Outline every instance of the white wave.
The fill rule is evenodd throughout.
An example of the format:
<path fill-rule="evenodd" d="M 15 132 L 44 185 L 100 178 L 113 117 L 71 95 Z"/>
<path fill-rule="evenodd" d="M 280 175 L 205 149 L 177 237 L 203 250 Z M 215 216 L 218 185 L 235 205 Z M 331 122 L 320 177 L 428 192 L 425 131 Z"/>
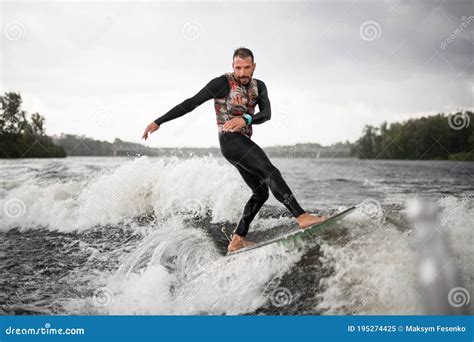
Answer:
<path fill-rule="evenodd" d="M 351 227 L 347 230 L 352 240 L 343 247 L 324 244 L 320 247 L 323 253 L 322 262 L 326 267 L 334 269 L 334 273 L 329 277 L 321 280 L 323 291 L 320 295 L 321 301 L 316 308 L 322 310 L 326 314 L 408 314 L 417 310 L 417 301 L 415 289 L 416 282 L 415 271 L 415 256 L 408 244 L 408 235 L 399 231 L 394 226 L 371 221 L 363 217 L 358 210 L 343 221 Z"/>
<path fill-rule="evenodd" d="M 423 290 L 418 280 L 424 274 L 416 274 L 421 271 L 418 264 L 417 247 L 413 246 L 414 240 L 410 230 L 401 231 L 387 221 L 382 224 L 368 220 L 359 210 L 344 220 L 350 227 L 348 231 L 351 241 L 343 247 L 336 245 L 322 244 L 323 260 L 325 267 L 334 268 L 334 274 L 321 281 L 324 291 L 320 294 L 321 300 L 317 308 L 324 310 L 325 314 L 424 314 L 424 308 L 420 294 Z M 444 235 L 449 238 L 449 244 L 465 287 L 472 293 L 473 287 L 474 271 L 472 267 L 474 236 L 472 225 L 474 218 L 474 211 L 472 207 L 472 198 L 459 198 L 448 196 L 439 200 L 441 225 Z M 409 202 L 407 211 L 411 210 Z"/>
<path fill-rule="evenodd" d="M 159 216 L 167 216 L 179 213 L 203 214 L 207 211 L 211 212 L 213 222 L 224 220 L 237 220 L 243 205 L 250 195 L 250 191 L 241 179 L 237 171 L 230 165 L 222 164 L 214 157 L 184 159 L 151 159 L 145 156 L 134 160 L 125 162 L 111 172 L 104 172 L 97 177 L 89 180 L 47 185 L 27 184 L 3 193 L 0 203 L 0 229 L 45 227 L 53 230 L 68 231 L 86 229 L 96 225 L 115 224 L 126 219 L 154 211 Z"/>
<path fill-rule="evenodd" d="M 473 196 L 472 195 L 461 198 L 450 196 L 442 198 L 437 203 L 443 208 L 440 219 L 441 224 L 441 228 L 445 236 L 449 237 L 450 249 L 456 261 L 463 283 L 468 289 L 470 293 L 474 293 L 474 269 L 472 266 L 474 258 L 474 232 L 473 227 L 474 217 Z"/>
<path fill-rule="evenodd" d="M 195 228 L 186 226 L 180 217 L 174 217 L 169 220 L 140 246 L 135 253 L 124 261 L 116 275 L 110 279 L 107 286 L 115 293 L 113 303 L 101 311 L 111 314 L 238 314 L 251 312 L 263 306 L 269 300 L 264 293 L 265 286 L 274 276 L 281 276 L 300 259 L 302 251 L 289 254 L 274 246 L 231 257 L 223 257 L 203 232 Z"/>

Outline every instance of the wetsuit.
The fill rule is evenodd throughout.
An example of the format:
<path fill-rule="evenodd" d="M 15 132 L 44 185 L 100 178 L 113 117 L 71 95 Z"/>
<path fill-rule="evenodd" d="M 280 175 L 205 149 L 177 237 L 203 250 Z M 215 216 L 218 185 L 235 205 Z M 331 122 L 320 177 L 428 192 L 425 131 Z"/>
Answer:
<path fill-rule="evenodd" d="M 252 130 L 252 125 L 263 123 L 271 118 L 271 108 L 264 82 L 252 78 L 247 86 L 239 83 L 232 73 L 227 73 L 212 80 L 194 96 L 185 100 L 154 121 L 159 125 L 184 115 L 208 100 L 214 98 L 219 137 L 220 148 L 223 155 L 228 161 L 236 167 L 246 183 L 252 190 L 253 194 L 246 204 L 241 218 L 234 232 L 243 237 L 247 234 L 250 224 L 269 196 L 269 188 L 277 200 L 284 204 L 294 217 L 297 217 L 305 212 L 298 203 L 287 184 L 282 177 L 280 171 L 272 164 L 263 150 L 251 140 Z M 252 116 L 251 124 L 245 126 L 238 132 L 223 132 L 222 127 L 225 122 L 236 117 L 242 117 L 245 113 Z M 254 113 L 256 104 L 261 111 Z"/>

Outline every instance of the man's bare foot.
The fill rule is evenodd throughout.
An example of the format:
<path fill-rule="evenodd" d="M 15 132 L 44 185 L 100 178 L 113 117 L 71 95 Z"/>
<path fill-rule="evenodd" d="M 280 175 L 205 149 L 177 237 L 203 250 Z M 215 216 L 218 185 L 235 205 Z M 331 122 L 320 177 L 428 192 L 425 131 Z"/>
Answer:
<path fill-rule="evenodd" d="M 232 239 L 228 246 L 228 252 L 233 252 L 239 249 L 252 246 L 254 243 L 247 240 L 243 237 L 242 237 L 237 234 L 233 234 L 232 237 Z"/>
<path fill-rule="evenodd" d="M 255 245 L 255 243 L 251 241 L 249 241 L 244 238 L 244 247 L 250 247 L 254 245 Z"/>
<path fill-rule="evenodd" d="M 296 219 L 301 229 L 304 229 L 309 227 L 313 225 L 324 221 L 327 220 L 327 216 L 318 216 L 307 213 L 304 213 L 297 217 Z"/>

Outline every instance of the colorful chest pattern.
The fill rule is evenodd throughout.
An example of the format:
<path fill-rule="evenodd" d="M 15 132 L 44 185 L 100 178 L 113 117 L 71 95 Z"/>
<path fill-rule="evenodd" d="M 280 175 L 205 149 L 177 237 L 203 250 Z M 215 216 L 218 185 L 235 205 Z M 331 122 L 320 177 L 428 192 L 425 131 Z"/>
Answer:
<path fill-rule="evenodd" d="M 257 81 L 252 78 L 249 85 L 245 86 L 242 85 L 234 78 L 233 73 L 226 73 L 226 75 L 229 85 L 230 90 L 228 95 L 224 98 L 214 99 L 214 104 L 219 135 L 223 132 L 222 128 L 225 122 L 230 120 L 236 117 L 240 117 L 244 114 L 254 114 L 258 96 L 258 88 Z M 252 126 L 244 126 L 239 132 L 249 137 L 250 138 L 252 134 Z"/>

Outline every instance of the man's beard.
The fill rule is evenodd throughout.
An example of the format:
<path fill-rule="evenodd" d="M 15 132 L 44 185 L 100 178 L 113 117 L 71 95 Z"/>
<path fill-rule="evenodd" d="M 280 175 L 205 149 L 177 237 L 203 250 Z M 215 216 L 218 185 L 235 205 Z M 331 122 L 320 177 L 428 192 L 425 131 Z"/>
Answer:
<path fill-rule="evenodd" d="M 252 74 L 250 77 L 246 77 L 242 78 L 240 77 L 238 78 L 240 83 L 244 85 L 245 85 L 249 84 L 250 80 L 252 76 Z"/>

